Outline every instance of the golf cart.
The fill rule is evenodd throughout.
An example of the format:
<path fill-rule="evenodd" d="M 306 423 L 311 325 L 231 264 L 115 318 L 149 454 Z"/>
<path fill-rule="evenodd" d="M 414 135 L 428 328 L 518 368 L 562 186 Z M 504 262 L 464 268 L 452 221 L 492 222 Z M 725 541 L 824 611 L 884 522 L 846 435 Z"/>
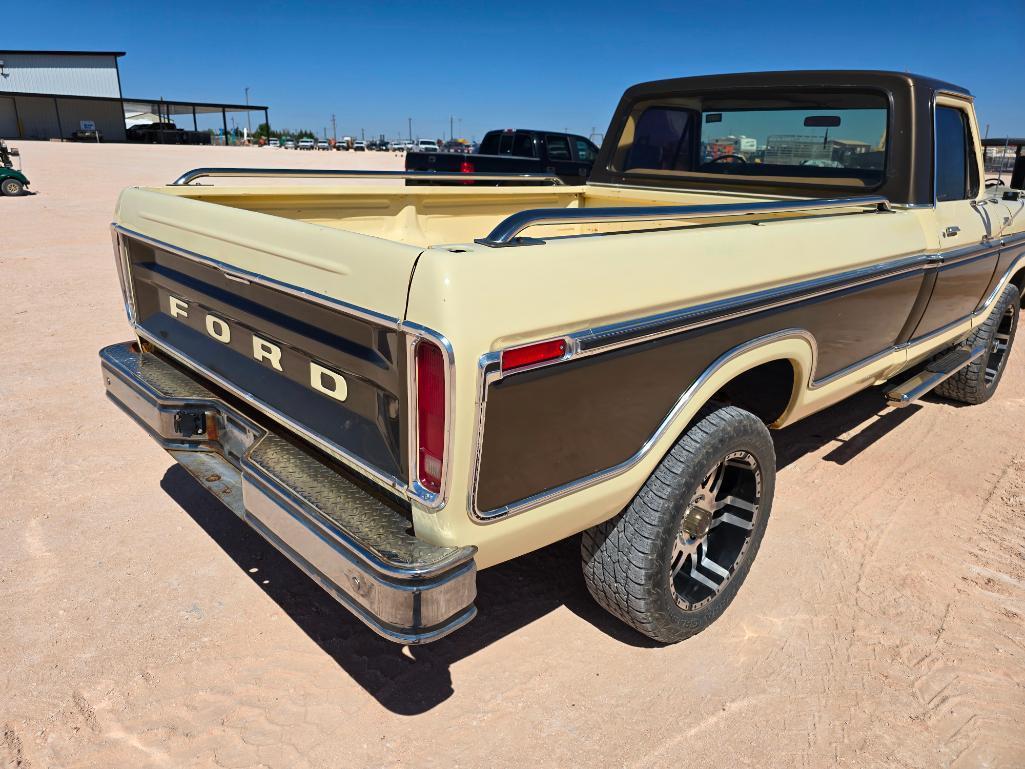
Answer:
<path fill-rule="evenodd" d="M 16 196 L 25 194 L 29 182 L 19 168 L 15 168 L 11 157 L 20 157 L 17 148 L 10 148 L 0 139 L 0 193 L 7 196 Z"/>

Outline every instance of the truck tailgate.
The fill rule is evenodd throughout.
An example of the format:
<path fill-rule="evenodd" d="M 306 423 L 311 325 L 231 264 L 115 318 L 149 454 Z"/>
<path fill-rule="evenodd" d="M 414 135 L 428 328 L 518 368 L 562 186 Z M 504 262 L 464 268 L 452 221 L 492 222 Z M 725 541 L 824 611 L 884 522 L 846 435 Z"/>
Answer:
<path fill-rule="evenodd" d="M 156 347 L 368 475 L 393 487 L 403 486 L 407 477 L 406 426 L 406 354 L 399 325 L 418 248 L 314 225 L 150 191 L 130 190 L 123 195 L 115 229 L 129 312 L 138 334 Z"/>

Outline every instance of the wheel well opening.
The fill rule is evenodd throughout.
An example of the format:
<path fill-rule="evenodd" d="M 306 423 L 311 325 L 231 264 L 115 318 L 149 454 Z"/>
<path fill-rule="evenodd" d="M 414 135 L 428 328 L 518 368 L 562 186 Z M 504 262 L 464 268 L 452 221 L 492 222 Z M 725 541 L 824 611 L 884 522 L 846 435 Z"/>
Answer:
<path fill-rule="evenodd" d="M 795 384 L 795 369 L 790 360 L 780 359 L 759 365 L 737 376 L 715 393 L 711 400 L 715 402 L 736 406 L 754 414 L 767 424 L 775 423 L 784 413 L 792 397 Z"/>
<path fill-rule="evenodd" d="M 1022 307 L 1025 308 L 1025 268 L 1020 270 L 1012 277 L 1010 282 L 1016 286 L 1022 296 L 1021 301 Z"/>

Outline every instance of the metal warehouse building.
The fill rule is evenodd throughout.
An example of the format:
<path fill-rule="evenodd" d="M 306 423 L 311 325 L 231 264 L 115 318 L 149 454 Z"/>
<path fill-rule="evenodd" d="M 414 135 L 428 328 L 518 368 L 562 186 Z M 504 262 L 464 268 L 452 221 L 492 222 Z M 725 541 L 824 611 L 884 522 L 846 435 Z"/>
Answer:
<path fill-rule="evenodd" d="M 125 107 L 139 111 L 151 111 L 167 122 L 173 120 L 172 116 L 185 116 L 197 128 L 197 114 L 219 114 L 224 133 L 228 132 L 228 113 L 253 111 L 262 112 L 263 121 L 269 124 L 268 107 L 252 105 L 216 104 L 146 98 L 130 99 L 122 95 L 118 60 L 126 52 L 0 50 L 0 138 L 49 139 L 68 138 L 86 122 L 95 124 L 105 141 L 124 141 L 126 137 Z"/>

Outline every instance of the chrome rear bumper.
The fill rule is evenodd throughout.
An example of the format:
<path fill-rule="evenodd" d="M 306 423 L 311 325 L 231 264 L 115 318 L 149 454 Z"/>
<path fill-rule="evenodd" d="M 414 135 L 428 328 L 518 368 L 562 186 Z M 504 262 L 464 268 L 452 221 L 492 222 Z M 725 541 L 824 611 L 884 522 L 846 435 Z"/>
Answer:
<path fill-rule="evenodd" d="M 414 538 L 409 517 L 398 504 L 362 486 L 329 460 L 271 428 L 260 424 L 218 396 L 198 377 L 131 343 L 121 343 L 100 350 L 101 368 L 108 397 L 141 425 L 199 482 L 372 629 L 394 642 L 409 644 L 432 642 L 465 624 L 475 616 L 476 579 L 475 548 L 438 547 Z"/>

